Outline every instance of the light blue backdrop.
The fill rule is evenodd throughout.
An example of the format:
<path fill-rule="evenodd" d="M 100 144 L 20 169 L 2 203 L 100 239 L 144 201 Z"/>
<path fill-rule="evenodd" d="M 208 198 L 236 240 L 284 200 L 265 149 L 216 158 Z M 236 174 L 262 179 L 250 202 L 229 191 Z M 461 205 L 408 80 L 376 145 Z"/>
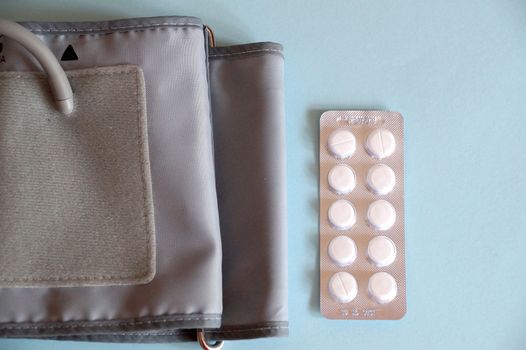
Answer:
<path fill-rule="evenodd" d="M 226 349 L 463 349 L 526 349 L 526 1 L 329 1 L 274 0 L 270 1 L 129 1 L 3 0 L 0 4 L 0 16 L 18 20 L 87 20 L 174 14 L 199 16 L 214 29 L 221 44 L 268 40 L 282 42 L 286 49 L 287 119 L 289 226 L 290 337 L 285 339 L 228 342 Z M 406 120 L 406 223 L 408 298 L 408 313 L 402 321 L 329 321 L 320 316 L 318 307 L 317 200 L 317 125 L 321 111 L 336 108 L 379 108 L 400 111 Z M 0 342 L 0 349 L 173 349 L 174 345 L 101 345 L 17 340 Z M 196 349 L 193 343 L 176 348 Z"/>

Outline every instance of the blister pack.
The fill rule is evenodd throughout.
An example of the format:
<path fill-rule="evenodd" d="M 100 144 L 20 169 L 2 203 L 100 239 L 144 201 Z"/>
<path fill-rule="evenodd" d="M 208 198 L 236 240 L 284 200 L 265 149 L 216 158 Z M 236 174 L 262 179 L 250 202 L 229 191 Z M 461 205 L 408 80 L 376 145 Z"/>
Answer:
<path fill-rule="evenodd" d="M 320 117 L 320 182 L 319 186 L 320 202 L 320 308 L 322 315 L 331 319 L 358 319 L 389 320 L 402 318 L 406 311 L 406 297 L 404 219 L 403 126 L 403 118 L 399 113 L 383 111 L 327 111 Z"/>

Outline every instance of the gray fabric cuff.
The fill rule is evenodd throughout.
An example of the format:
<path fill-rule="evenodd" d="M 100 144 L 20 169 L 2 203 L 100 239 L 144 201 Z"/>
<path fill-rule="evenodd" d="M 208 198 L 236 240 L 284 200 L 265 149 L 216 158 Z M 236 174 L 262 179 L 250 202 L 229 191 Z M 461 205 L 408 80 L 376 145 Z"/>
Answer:
<path fill-rule="evenodd" d="M 69 47 L 74 49 L 78 59 L 62 61 L 61 65 L 68 71 L 94 67 L 130 64 L 140 67 L 144 74 L 148 127 L 148 140 L 153 200 L 155 209 L 156 273 L 152 281 L 144 284 L 78 287 L 0 288 L 0 335 L 24 337 L 139 331 L 169 328 L 216 328 L 220 326 L 222 308 L 221 269 L 221 247 L 213 165 L 212 132 L 208 91 L 206 42 L 202 22 L 196 18 L 171 16 L 94 22 L 25 23 L 59 59 Z M 33 56 L 16 42 L 2 36 L 3 52 L 7 60 L 0 65 L 0 71 L 23 72 L 41 70 Z M 118 89 L 108 91 L 110 82 L 106 82 L 100 88 L 108 99 L 118 100 L 127 96 Z M 82 159 L 100 151 L 100 146 L 83 148 Z M 58 256 L 67 255 L 69 251 L 60 249 Z M 128 140 L 132 143 L 134 134 L 129 130 Z M 106 242 L 113 237 L 101 237 L 101 242 Z M 82 91 L 75 87 L 74 98 Z M 16 102 L 25 108 L 22 98 Z M 133 117 L 136 111 L 123 113 Z M 85 176 L 95 169 L 88 167 Z M 141 204 L 131 196 L 130 201 Z M 119 208 L 106 211 L 108 215 Z M 112 163 L 103 162 L 109 169 Z M 42 85 L 42 92 L 49 91 Z M 89 235 L 82 238 L 89 241 Z M 109 247 L 99 247 L 105 251 Z"/>
<path fill-rule="evenodd" d="M 287 333 L 287 230 L 285 142 L 284 83 L 284 67 L 283 50 L 280 44 L 266 42 L 226 47 L 212 48 L 209 53 L 210 84 L 214 131 L 215 165 L 223 251 L 223 315 L 221 329 L 209 331 L 213 339 L 241 339 L 282 335 Z"/>
<path fill-rule="evenodd" d="M 119 21 L 71 23 L 26 23 L 59 57 L 67 45 L 73 45 L 80 59 L 62 63 L 68 70 L 107 64 L 133 63 L 143 68 L 146 86 L 151 169 L 157 245 L 157 274 L 151 283 L 139 286 L 23 289 L 0 288 L 0 336 L 72 340 L 146 342 L 194 340 L 197 328 L 205 328 L 210 339 L 244 339 L 286 335 L 288 330 L 287 299 L 287 260 L 285 139 L 283 57 L 281 44 L 262 43 L 207 49 L 202 23 L 193 17 L 160 17 L 151 19 L 134 19 Z M 34 70 L 33 61 L 15 45 L 9 43 L 3 47 L 9 59 L 4 68 L 17 71 Z"/>

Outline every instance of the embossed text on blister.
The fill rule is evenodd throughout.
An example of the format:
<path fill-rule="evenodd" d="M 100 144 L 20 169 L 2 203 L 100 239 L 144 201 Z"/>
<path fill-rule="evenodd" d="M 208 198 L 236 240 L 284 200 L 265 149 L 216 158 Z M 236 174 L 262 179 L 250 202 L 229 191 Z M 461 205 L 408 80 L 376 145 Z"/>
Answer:
<path fill-rule="evenodd" d="M 348 116 L 338 116 L 335 120 L 339 123 L 350 125 L 371 125 L 369 126 L 383 124 L 384 121 L 383 118 L 376 116 L 350 116 L 346 115 Z"/>

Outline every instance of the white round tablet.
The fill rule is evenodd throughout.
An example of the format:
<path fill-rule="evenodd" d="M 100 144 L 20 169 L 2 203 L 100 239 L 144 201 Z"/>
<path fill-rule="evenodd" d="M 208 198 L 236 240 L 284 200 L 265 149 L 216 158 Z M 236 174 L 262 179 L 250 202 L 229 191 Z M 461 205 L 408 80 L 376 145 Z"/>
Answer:
<path fill-rule="evenodd" d="M 390 193 L 394 188 L 396 181 L 395 174 L 393 170 L 388 166 L 384 164 L 376 164 L 371 167 L 368 171 L 366 179 L 366 183 L 368 188 L 374 193 L 380 195 L 384 195 Z"/>
<path fill-rule="evenodd" d="M 350 238 L 346 236 L 343 235 L 333 238 L 329 244 L 328 249 L 328 254 L 331 259 L 338 265 L 343 267 L 350 265 L 355 261 L 357 254 L 357 248 L 355 242 Z"/>
<path fill-rule="evenodd" d="M 337 272 L 330 278 L 329 283 L 329 291 L 334 300 L 341 303 L 346 303 L 350 302 L 355 299 L 358 291 L 358 288 L 356 280 L 350 273 L 344 272 Z"/>
<path fill-rule="evenodd" d="M 370 204 L 367 210 L 367 214 L 366 219 L 370 226 L 378 230 L 386 230 L 392 227 L 396 220 L 396 213 L 395 209 L 392 204 L 385 200 L 377 200 Z"/>
<path fill-rule="evenodd" d="M 328 139 L 328 147 L 333 156 L 340 159 L 347 158 L 353 155 L 356 149 L 356 139 L 354 135 L 351 131 L 344 129 L 337 129 L 331 133 Z"/>
<path fill-rule="evenodd" d="M 355 224 L 356 220 L 356 211 L 352 203 L 346 200 L 338 200 L 331 204 L 328 210 L 328 218 L 331 224 L 336 228 L 341 230 L 345 230 L 351 228 Z"/>
<path fill-rule="evenodd" d="M 371 298 L 378 303 L 385 304 L 390 302 L 396 297 L 397 293 L 397 285 L 396 281 L 393 276 L 388 273 L 384 272 L 378 272 L 371 276 L 368 283 L 368 291 Z"/>
<path fill-rule="evenodd" d="M 367 255 L 369 259 L 372 263 L 378 267 L 383 267 L 391 265 L 394 261 L 396 257 L 396 247 L 394 242 L 389 238 L 385 236 L 377 236 L 370 241 L 368 245 L 367 251 Z"/>
<path fill-rule="evenodd" d="M 394 136 L 389 130 L 382 128 L 371 131 L 366 140 L 365 147 L 367 151 L 373 158 L 378 159 L 383 159 L 390 156 L 395 150 L 396 144 Z"/>
<path fill-rule="evenodd" d="M 352 168 L 344 164 L 338 164 L 333 167 L 329 172 L 328 177 L 328 183 L 332 190 L 339 194 L 346 194 L 350 192 L 355 188 L 356 184 L 356 176 Z"/>

